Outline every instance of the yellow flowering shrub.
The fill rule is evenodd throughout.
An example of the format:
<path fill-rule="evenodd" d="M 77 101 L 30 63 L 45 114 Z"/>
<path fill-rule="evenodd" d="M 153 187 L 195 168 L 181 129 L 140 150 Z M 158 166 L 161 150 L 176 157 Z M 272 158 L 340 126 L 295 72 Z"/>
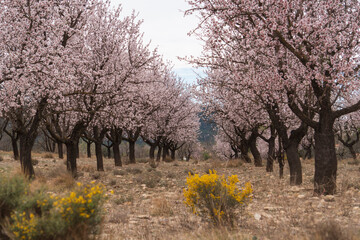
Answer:
<path fill-rule="evenodd" d="M 194 213 L 206 218 L 210 218 L 215 225 L 233 225 L 234 219 L 235 219 L 236 209 L 244 207 L 251 198 L 252 188 L 249 182 L 245 184 L 244 188 L 240 189 L 236 185 L 239 181 L 237 175 L 233 175 L 226 178 L 224 175 L 219 176 L 215 170 L 213 171 L 209 170 L 209 174 L 207 174 L 200 176 L 197 174 L 193 175 L 189 174 L 186 181 L 187 189 L 184 188 L 185 204 L 190 207 L 193 212 Z"/>
<path fill-rule="evenodd" d="M 105 188 L 102 184 L 96 184 L 94 183 L 83 185 L 79 183 L 77 188 L 73 191 L 60 196 L 52 194 L 45 193 L 30 195 L 25 198 L 22 205 L 17 208 L 11 215 L 9 229 L 15 239 L 34 240 L 39 239 L 43 240 L 52 239 L 87 239 L 91 233 L 95 233 L 99 228 L 102 219 L 101 208 L 103 201 L 106 197 Z"/>

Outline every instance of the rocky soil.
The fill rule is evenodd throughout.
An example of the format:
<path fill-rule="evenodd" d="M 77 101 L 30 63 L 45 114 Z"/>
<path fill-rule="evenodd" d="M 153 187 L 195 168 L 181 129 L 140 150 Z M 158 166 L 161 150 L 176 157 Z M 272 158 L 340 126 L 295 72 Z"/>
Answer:
<path fill-rule="evenodd" d="M 167 163 L 162 162 L 155 170 L 146 163 L 138 163 L 134 165 L 126 165 L 122 167 L 114 167 L 113 159 L 105 159 L 105 172 L 96 172 L 96 160 L 82 157 L 77 161 L 80 175 L 76 181 L 85 183 L 93 180 L 103 183 L 109 191 L 111 188 L 114 192 L 105 205 L 105 215 L 101 239 L 233 239 L 360 239 L 360 165 L 353 164 L 352 160 L 344 160 L 339 163 L 337 183 L 339 188 L 335 196 L 314 196 L 312 182 L 314 170 L 314 160 L 303 160 L 303 175 L 304 183 L 300 186 L 289 186 L 288 168 L 285 172 L 285 179 L 279 179 L 276 166 L 273 173 L 266 173 L 264 167 L 260 168 L 237 161 L 223 162 L 212 160 L 196 162 L 192 161 L 188 162 L 178 161 Z M 253 187 L 253 200 L 239 215 L 235 229 L 215 229 L 207 222 L 192 214 L 184 205 L 183 190 L 188 172 L 204 174 L 210 169 L 214 169 L 220 174 L 237 174 L 242 184 L 250 181 Z M 40 184 L 46 184 L 51 191 L 60 192 L 72 187 L 75 183 L 66 174 L 64 161 L 50 154 L 34 154 L 37 163 L 35 169 L 37 177 L 36 181 Z M 0 152 L 3 159 L 0 163 L 0 173 L 19 171 L 19 162 L 13 160 L 10 153 Z"/>

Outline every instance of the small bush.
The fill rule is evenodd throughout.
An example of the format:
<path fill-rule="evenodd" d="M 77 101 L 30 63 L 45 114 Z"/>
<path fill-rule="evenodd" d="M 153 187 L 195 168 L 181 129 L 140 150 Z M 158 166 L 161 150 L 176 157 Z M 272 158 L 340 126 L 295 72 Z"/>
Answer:
<path fill-rule="evenodd" d="M 242 166 L 243 165 L 243 161 L 239 159 L 233 159 L 235 160 L 230 160 L 226 163 L 226 167 L 229 168 L 238 168 Z"/>
<path fill-rule="evenodd" d="M 135 174 L 141 174 L 142 172 L 142 170 L 137 168 L 128 168 L 127 171 L 128 173 Z"/>
<path fill-rule="evenodd" d="M 229 176 L 226 180 L 225 176 L 219 176 L 215 171 L 210 171 L 210 173 L 200 176 L 198 174 L 192 175 L 190 173 L 186 183 L 188 189 L 184 189 L 185 203 L 188 206 L 192 209 L 193 213 L 198 214 L 204 218 L 209 218 L 216 225 L 228 225 L 233 226 L 233 222 L 235 219 L 235 211 L 237 208 L 245 206 L 248 201 L 252 192 L 251 183 L 246 183 L 244 188 L 240 191 L 236 185 L 239 181 L 237 175 Z"/>
<path fill-rule="evenodd" d="M 34 167 L 35 166 L 39 164 L 39 160 L 36 159 L 32 159 L 32 163 Z"/>
<path fill-rule="evenodd" d="M 9 217 L 11 212 L 21 204 L 21 197 L 29 191 L 29 183 L 25 180 L 23 176 L 19 175 L 14 175 L 13 177 L 7 176 L 1 176 L 0 179 L 0 223 L 5 217 Z"/>
<path fill-rule="evenodd" d="M 204 153 L 203 151 L 202 158 L 202 159 L 206 161 L 207 160 L 211 158 L 211 157 L 210 153 L 209 153 L 205 151 Z"/>
<path fill-rule="evenodd" d="M 94 166 L 86 164 L 86 165 L 81 166 L 79 167 L 79 171 L 85 172 L 92 173 L 96 172 L 96 168 Z"/>
<path fill-rule="evenodd" d="M 57 175 L 54 176 L 53 185 L 57 188 L 61 190 L 65 190 L 72 189 L 75 185 L 76 183 L 71 173 L 70 174 L 67 170 L 63 169 L 63 170 L 58 172 Z"/>
<path fill-rule="evenodd" d="M 173 215 L 173 211 L 168 202 L 165 198 L 156 198 L 152 200 L 151 215 L 154 216 L 171 216 Z"/>
<path fill-rule="evenodd" d="M 339 224 L 333 221 L 329 221 L 329 222 L 322 223 L 317 226 L 315 234 L 314 239 L 319 240 L 343 240 L 350 239 L 341 228 Z"/>
<path fill-rule="evenodd" d="M 105 196 L 105 188 L 101 185 L 97 185 L 93 182 L 90 184 L 83 186 L 79 183 L 77 188 L 73 191 L 62 196 L 57 196 L 46 193 L 42 190 L 39 190 L 34 193 L 25 192 L 21 198 L 21 203 L 12 211 L 7 230 L 12 234 L 11 238 L 16 239 L 69 239 L 89 239 L 89 235 L 97 233 L 102 219 L 101 208 Z"/>
<path fill-rule="evenodd" d="M 133 196 L 129 195 L 131 196 L 123 196 L 119 198 L 116 198 L 114 201 L 114 203 L 118 205 L 123 204 L 127 202 L 133 202 L 134 200 Z"/>
<path fill-rule="evenodd" d="M 116 179 L 111 179 L 109 183 L 110 186 L 115 186 L 117 183 Z"/>
<path fill-rule="evenodd" d="M 161 172 L 156 171 L 149 173 L 147 173 L 143 174 L 134 180 L 140 184 L 145 184 L 145 186 L 149 188 L 153 188 L 157 186 L 161 179 Z"/>
<path fill-rule="evenodd" d="M 137 163 L 147 163 L 150 161 L 148 159 L 144 158 L 138 158 L 137 161 Z"/>
<path fill-rule="evenodd" d="M 176 174 L 172 172 L 169 172 L 166 176 L 167 178 L 171 178 L 172 179 L 176 178 Z"/>
<path fill-rule="evenodd" d="M 43 158 L 53 159 L 53 157 L 54 159 L 53 154 L 49 153 L 45 153 L 47 154 L 44 154 Z"/>
<path fill-rule="evenodd" d="M 4 159 L 3 156 L 0 156 L 0 161 L 1 163 Z"/>
<path fill-rule="evenodd" d="M 101 176 L 100 172 L 96 172 L 92 174 L 92 178 L 95 180 L 97 180 L 101 178 Z"/>
<path fill-rule="evenodd" d="M 117 176 L 115 175 L 119 175 L 123 176 L 127 174 L 128 173 L 123 170 L 121 170 L 115 169 L 113 172 L 114 175 Z"/>

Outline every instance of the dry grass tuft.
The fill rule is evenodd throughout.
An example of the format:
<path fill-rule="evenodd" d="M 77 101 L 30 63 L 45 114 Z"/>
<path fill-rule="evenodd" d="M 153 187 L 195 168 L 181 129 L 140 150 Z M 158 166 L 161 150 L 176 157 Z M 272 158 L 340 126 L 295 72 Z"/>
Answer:
<path fill-rule="evenodd" d="M 351 238 L 345 232 L 337 222 L 333 221 L 327 221 L 329 222 L 322 223 L 318 225 L 313 239 L 316 240 L 350 240 Z"/>
<path fill-rule="evenodd" d="M 152 200 L 151 213 L 152 216 L 172 216 L 174 213 L 169 203 L 164 196 L 159 198 L 156 198 Z"/>
<path fill-rule="evenodd" d="M 61 191 L 63 190 L 70 189 L 74 187 L 76 182 L 71 174 L 63 167 L 59 167 L 49 172 L 48 176 L 49 180 L 49 185 L 50 185 Z"/>
<path fill-rule="evenodd" d="M 79 171 L 83 172 L 94 173 L 96 170 L 97 169 L 93 166 L 88 164 L 86 164 L 78 167 Z"/>
<path fill-rule="evenodd" d="M 239 168 L 243 166 L 244 162 L 240 159 L 232 159 L 234 160 L 230 160 L 226 162 L 225 167 L 230 168 Z"/>
<path fill-rule="evenodd" d="M 208 170 L 210 169 L 213 170 L 217 170 L 223 167 L 223 163 L 221 161 L 217 160 L 212 160 L 209 167 L 209 169 L 207 169 L 205 169 L 205 172 L 208 173 Z"/>
<path fill-rule="evenodd" d="M 54 157 L 52 153 L 45 153 L 43 156 L 43 158 L 53 159 Z"/>

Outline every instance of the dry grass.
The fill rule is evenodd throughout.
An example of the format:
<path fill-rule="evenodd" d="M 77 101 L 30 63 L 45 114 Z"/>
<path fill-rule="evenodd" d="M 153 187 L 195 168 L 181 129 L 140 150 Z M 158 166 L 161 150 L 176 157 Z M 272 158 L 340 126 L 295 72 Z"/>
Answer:
<path fill-rule="evenodd" d="M 163 197 L 159 197 L 152 200 L 151 212 L 151 216 L 171 216 L 174 214 L 172 208 L 167 200 Z"/>
<path fill-rule="evenodd" d="M 230 160 L 225 163 L 225 167 L 230 168 L 241 168 L 239 167 L 243 166 L 244 162 L 240 159 L 232 159 L 234 160 Z"/>
<path fill-rule="evenodd" d="M 75 186 L 76 182 L 72 176 L 69 172 L 67 172 L 66 168 L 62 166 L 59 166 L 59 167 L 50 171 L 48 175 L 47 174 L 49 185 L 53 188 L 51 189 L 56 189 L 59 191 L 61 191 L 73 188 Z"/>

